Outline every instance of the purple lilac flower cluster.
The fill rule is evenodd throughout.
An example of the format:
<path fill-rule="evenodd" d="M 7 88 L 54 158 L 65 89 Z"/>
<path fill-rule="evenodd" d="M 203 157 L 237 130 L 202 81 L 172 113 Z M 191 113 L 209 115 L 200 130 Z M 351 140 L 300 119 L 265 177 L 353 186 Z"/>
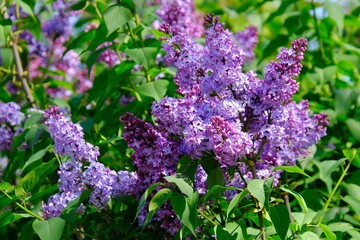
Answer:
<path fill-rule="evenodd" d="M 201 14 L 196 12 L 194 2 L 193 0 L 173 0 L 169 1 L 163 0 L 160 7 L 157 11 L 158 16 L 160 17 L 162 21 L 169 24 L 172 28 L 175 34 L 180 33 L 184 33 L 193 38 L 197 38 L 201 37 L 204 32 L 204 28 L 202 24 Z M 159 21 L 155 21 L 154 24 L 155 28 L 159 28 L 160 25 Z"/>
<path fill-rule="evenodd" d="M 152 106 L 152 113 L 156 118 L 154 126 L 129 114 L 121 118 L 125 125 L 124 139 L 128 142 L 128 146 L 134 149 L 133 160 L 139 171 L 139 183 L 147 186 L 156 181 L 163 181 L 162 177 L 175 171 L 175 166 L 178 158 L 186 154 L 196 160 L 213 154 L 223 171 L 225 183 L 230 186 L 245 187 L 248 179 L 259 178 L 264 179 L 275 175 L 275 185 L 279 177 L 279 171 L 273 172 L 273 167 L 281 165 L 294 165 L 297 159 L 305 156 L 309 153 L 307 149 L 325 135 L 328 122 L 327 116 L 323 114 L 311 114 L 306 100 L 297 103 L 291 100 L 299 85 L 294 78 L 300 73 L 303 56 L 307 42 L 304 38 L 293 41 L 291 49 L 282 49 L 277 57 L 278 61 L 272 61 L 266 68 L 264 79 L 259 78 L 253 71 L 243 72 L 242 65 L 253 58 L 253 49 L 257 40 L 255 28 L 248 28 L 236 37 L 219 22 L 219 18 L 208 14 L 205 18 L 206 31 L 205 47 L 192 40 L 190 36 L 181 32 L 174 33 L 170 25 L 165 23 L 159 28 L 170 36 L 163 45 L 166 55 L 164 60 L 178 69 L 175 80 L 182 98 L 174 98 L 166 97 Z M 196 174 L 195 185 L 200 192 L 205 192 L 207 175 L 200 166 Z M 231 167 L 235 172 L 231 177 L 228 171 Z M 234 194 L 230 192 L 226 194 L 230 199 Z M 165 214 L 161 220 L 167 219 Z M 162 214 L 159 210 L 158 217 Z"/>
<path fill-rule="evenodd" d="M 12 145 L 13 138 L 22 132 L 22 128 L 19 127 L 24 118 L 24 114 L 20 111 L 20 106 L 17 104 L 13 102 L 6 103 L 0 102 L 0 151 L 5 150 L 10 150 Z"/>
<path fill-rule="evenodd" d="M 56 105 L 45 111 L 44 117 L 47 119 L 45 123 L 48 127 L 50 135 L 54 141 L 54 146 L 55 152 L 61 156 L 71 157 L 62 163 L 58 172 L 59 178 L 59 192 L 49 198 L 48 203 L 42 206 L 45 218 L 59 216 L 64 208 L 73 200 L 79 197 L 84 190 L 89 189 L 93 190 L 89 198 L 89 203 L 100 209 L 103 209 L 111 197 L 129 195 L 133 194 L 133 190 L 137 181 L 137 174 L 133 172 L 123 171 L 116 172 L 105 167 L 102 163 L 98 162 L 98 158 L 100 154 L 98 148 L 89 143 L 84 140 L 84 135 L 80 125 L 72 123 Z M 80 206 L 78 211 L 84 211 L 84 206 Z"/>
<path fill-rule="evenodd" d="M 255 58 L 255 55 L 254 50 L 258 42 L 258 37 L 257 28 L 254 26 L 249 26 L 244 30 L 235 34 L 234 37 L 238 44 L 240 48 L 242 48 L 245 53 L 244 56 L 244 63 L 245 63 L 249 62 Z"/>
<path fill-rule="evenodd" d="M 230 167 L 236 167 L 245 179 L 258 178 L 266 178 L 272 175 L 272 167 L 280 165 L 294 165 L 297 158 L 303 157 L 308 153 L 307 148 L 318 141 L 325 134 L 328 121 L 324 114 L 315 114 L 310 118 L 307 101 L 302 101 L 298 104 L 292 101 L 293 94 L 298 90 L 298 83 L 293 78 L 299 75 L 301 68 L 301 62 L 308 41 L 302 38 L 292 42 L 292 49 L 282 49 L 277 57 L 279 61 L 272 61 L 266 68 L 264 80 L 258 78 L 253 71 L 243 73 L 242 66 L 249 47 L 240 48 L 233 39 L 232 33 L 224 29 L 218 18 L 209 15 L 204 18 L 207 25 L 205 47 L 200 46 L 184 34 L 172 35 L 162 47 L 167 53 L 164 59 L 174 65 L 178 70 L 175 78 L 179 87 L 178 91 L 185 96 L 179 99 L 173 98 L 165 98 L 158 103 L 154 103 L 152 110 L 159 128 L 164 128 L 169 132 L 182 138 L 181 147 L 182 153 L 188 154 L 197 160 L 209 152 L 213 153 L 223 169 Z M 164 25 L 162 29 L 171 34 L 171 27 Z M 254 35 L 254 30 L 247 30 L 250 40 Z M 254 177 L 250 168 L 255 163 L 256 173 Z M 229 184 L 242 185 L 234 183 L 232 179 L 227 179 Z M 254 42 L 249 45 L 254 46 Z"/>

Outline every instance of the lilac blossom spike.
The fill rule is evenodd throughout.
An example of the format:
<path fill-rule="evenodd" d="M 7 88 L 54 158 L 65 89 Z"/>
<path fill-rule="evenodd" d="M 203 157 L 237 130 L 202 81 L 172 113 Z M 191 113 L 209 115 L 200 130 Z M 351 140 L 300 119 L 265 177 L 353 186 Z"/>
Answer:
<path fill-rule="evenodd" d="M 24 118 L 24 114 L 20 111 L 20 106 L 14 102 L 5 103 L 1 102 L 0 103 L 0 151 L 5 150 L 10 150 L 12 144 L 13 138 L 22 132 L 22 128 L 19 127 Z"/>
<path fill-rule="evenodd" d="M 158 16 L 160 17 L 163 22 L 167 23 L 171 27 L 173 34 L 183 33 L 186 34 L 192 38 L 199 38 L 204 33 L 204 29 L 201 23 L 201 15 L 195 11 L 195 6 L 193 0 L 170 0 L 172 1 L 163 0 L 160 7 L 157 11 Z"/>
<path fill-rule="evenodd" d="M 84 138 L 84 134 L 82 131 L 82 127 L 78 124 L 74 124 L 61 112 L 59 107 L 54 106 L 45 111 L 44 117 L 48 119 L 44 122 L 48 127 L 50 135 L 54 141 L 55 145 L 54 146 L 56 153 L 62 156 L 67 156 L 71 157 L 71 159 L 79 161 L 97 161 L 97 159 L 100 154 L 98 148 L 89 143 L 85 142 Z"/>
<path fill-rule="evenodd" d="M 245 63 L 249 62 L 255 58 L 255 55 L 254 50 L 258 42 L 258 37 L 257 28 L 254 26 L 249 26 L 244 30 L 235 34 L 234 37 L 239 45 L 239 46 L 244 52 L 244 61 Z"/>
<path fill-rule="evenodd" d="M 89 198 L 89 203 L 93 205 L 99 209 L 103 209 L 111 197 L 116 197 L 128 195 L 133 195 L 136 189 L 138 178 L 136 173 L 122 170 L 118 172 L 105 167 L 103 164 L 97 161 L 99 154 L 98 148 L 89 143 L 85 142 L 81 126 L 73 123 L 60 111 L 59 107 L 54 106 L 45 111 L 44 117 L 47 119 L 45 123 L 48 127 L 51 136 L 55 143 L 55 152 L 62 156 L 69 156 L 70 160 L 66 161 L 61 164 L 58 172 L 59 178 L 59 193 L 50 197 L 47 204 L 43 204 L 44 218 L 59 216 L 63 209 L 73 200 L 79 197 L 83 191 L 89 189 L 93 190 Z M 83 211 L 85 206 L 80 206 L 79 211 Z"/>
<path fill-rule="evenodd" d="M 134 154 L 131 155 L 133 163 L 138 169 L 137 173 L 138 177 L 137 192 L 140 193 L 153 183 L 162 180 L 163 177 L 171 175 L 176 172 L 176 165 L 179 158 L 179 142 L 167 139 L 167 134 L 164 135 L 150 124 L 140 119 L 129 113 L 128 113 L 121 117 L 121 121 L 125 123 L 123 138 L 128 142 L 128 146 L 134 149 Z"/>

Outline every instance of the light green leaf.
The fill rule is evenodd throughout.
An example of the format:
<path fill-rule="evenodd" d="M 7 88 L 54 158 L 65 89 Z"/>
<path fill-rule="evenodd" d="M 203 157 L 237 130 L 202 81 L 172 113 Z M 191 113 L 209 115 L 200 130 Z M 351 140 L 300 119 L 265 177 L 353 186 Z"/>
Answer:
<path fill-rule="evenodd" d="M 141 48 L 129 48 L 125 50 L 125 53 L 133 59 L 136 63 L 141 65 L 147 69 L 149 69 L 155 60 L 155 57 L 158 51 L 158 48 L 154 47 L 145 47 Z"/>
<path fill-rule="evenodd" d="M 325 235 L 327 240 L 336 240 L 337 238 L 335 234 L 329 229 L 327 225 L 324 224 L 320 224 L 320 227 L 323 231 Z"/>
<path fill-rule="evenodd" d="M 318 234 L 317 236 L 315 233 L 309 231 L 301 234 L 300 233 L 300 238 L 304 240 L 319 240 Z"/>
<path fill-rule="evenodd" d="M 305 173 L 302 169 L 297 166 L 278 166 L 272 169 L 275 171 L 276 170 L 281 170 L 285 171 L 289 173 L 297 173 L 305 176 L 311 179 L 312 179 L 309 175 Z"/>
<path fill-rule="evenodd" d="M 264 180 L 260 179 L 253 179 L 248 183 L 248 187 L 247 188 L 252 196 L 254 197 L 264 206 L 266 198 L 265 200 L 264 182 Z"/>
<path fill-rule="evenodd" d="M 105 11 L 103 16 L 108 30 L 108 35 L 109 35 L 118 29 L 131 20 L 133 16 L 132 15 L 131 11 L 127 8 L 123 6 L 119 5 L 114 5 L 112 6 L 111 6 Z"/>
<path fill-rule="evenodd" d="M 350 161 L 351 161 L 351 163 L 357 167 L 359 167 L 360 169 L 360 154 L 359 149 L 344 149 L 343 152 L 344 156 Z"/>
<path fill-rule="evenodd" d="M 157 80 L 153 82 L 148 82 L 144 83 L 141 85 L 136 87 L 136 91 L 146 96 L 154 98 L 155 100 L 159 102 L 165 95 L 167 91 L 167 86 L 168 88 L 169 82 L 166 80 Z"/>
<path fill-rule="evenodd" d="M 338 3 L 339 2 L 326 0 L 325 3 L 325 7 L 328 13 L 329 17 L 333 19 L 337 25 L 338 29 L 338 35 L 342 37 L 344 25 L 344 12 L 343 7 Z"/>
<path fill-rule="evenodd" d="M 299 203 L 303 211 L 307 214 L 309 214 L 309 213 L 306 203 L 304 199 L 300 194 L 295 191 L 291 189 L 286 186 L 282 186 L 281 189 L 286 192 L 289 193 L 294 196 Z"/>
<path fill-rule="evenodd" d="M 180 190 L 181 192 L 190 197 L 191 196 L 193 195 L 194 191 L 192 187 L 189 183 L 189 180 L 184 176 L 180 174 L 176 174 L 176 175 L 164 177 L 167 181 L 171 183 L 175 183 Z"/>
<path fill-rule="evenodd" d="M 328 227 L 331 231 L 336 232 L 346 232 L 354 229 L 354 228 L 350 223 L 344 222 L 337 222 L 329 224 L 328 223 Z"/>
<path fill-rule="evenodd" d="M 6 182 L 2 182 L 1 184 L 0 182 L 0 189 L 6 192 L 10 190 L 11 190 L 12 186 L 10 183 Z"/>
<path fill-rule="evenodd" d="M 360 126 L 360 122 L 353 119 L 348 119 L 347 121 L 346 119 L 346 124 L 349 129 L 349 130 L 353 136 L 354 136 L 356 140 L 360 141 L 360 130 L 359 132 Z"/>
<path fill-rule="evenodd" d="M 154 211 L 155 211 L 161 207 L 164 203 L 170 196 L 171 192 L 171 190 L 167 188 L 162 188 L 164 189 L 160 189 L 153 197 L 150 201 L 149 206 L 149 212 Z"/>
<path fill-rule="evenodd" d="M 54 217 L 56 218 L 51 218 L 47 220 L 42 220 L 42 221 L 35 219 L 32 225 L 34 230 L 39 236 L 41 240 L 60 240 L 62 235 L 65 224 L 65 220 L 61 219 L 62 218 Z"/>

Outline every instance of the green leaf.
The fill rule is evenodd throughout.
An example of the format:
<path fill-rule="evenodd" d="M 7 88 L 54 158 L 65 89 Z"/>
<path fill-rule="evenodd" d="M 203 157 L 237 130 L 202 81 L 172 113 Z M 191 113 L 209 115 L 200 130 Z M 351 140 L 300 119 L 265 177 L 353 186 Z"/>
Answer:
<path fill-rule="evenodd" d="M 305 176 L 311 179 L 312 179 L 309 175 L 305 173 L 302 169 L 297 166 L 278 166 L 272 169 L 275 171 L 276 170 L 281 170 L 285 171 L 289 173 L 297 173 Z"/>
<path fill-rule="evenodd" d="M 342 6 L 337 2 L 326 0 L 325 1 L 325 7 L 328 13 L 328 16 L 334 20 L 337 25 L 338 29 L 338 35 L 341 36 L 343 35 L 344 21 L 344 11 Z"/>
<path fill-rule="evenodd" d="M 343 159 L 335 160 L 329 160 L 323 161 L 321 162 L 319 167 L 320 179 L 326 183 L 328 190 L 328 192 L 331 192 L 332 188 L 333 181 L 331 177 L 331 174 L 337 170 L 339 170 L 339 166 L 345 161 L 346 161 L 346 158 L 341 158 Z"/>
<path fill-rule="evenodd" d="M 34 13 L 33 9 L 24 1 L 18 0 L 15 1 L 20 5 L 20 6 L 23 11 L 31 16 L 36 23 L 37 21 L 37 20 Z"/>
<path fill-rule="evenodd" d="M 61 219 L 62 218 L 54 217 L 56 218 L 51 218 L 47 220 L 42 220 L 42 221 L 35 219 L 32 226 L 34 230 L 39 236 L 41 240 L 55 240 L 59 239 L 60 240 L 62 235 L 65 224 L 65 220 Z"/>
<path fill-rule="evenodd" d="M 260 179 L 252 179 L 248 184 L 247 188 L 252 196 L 256 198 L 262 205 L 263 206 L 264 206 L 266 198 L 265 200 L 264 182 L 264 180 Z"/>
<path fill-rule="evenodd" d="M 51 160 L 51 161 L 44 163 L 32 170 L 23 177 L 15 188 L 15 190 L 16 196 L 20 197 L 27 192 L 31 191 L 36 185 L 40 184 L 40 180 L 43 175 L 47 175 L 52 174 L 50 173 L 56 169 L 51 167 L 53 167 L 55 160 L 55 159 Z"/>
<path fill-rule="evenodd" d="M 22 167 L 23 172 L 25 168 L 26 170 L 26 167 L 35 162 L 43 158 L 44 155 L 48 152 L 50 147 L 49 146 L 47 147 L 46 148 L 39 151 L 32 155 L 26 162 L 23 168 Z"/>
<path fill-rule="evenodd" d="M 136 91 L 146 96 L 154 98 L 155 100 L 159 102 L 165 95 L 167 90 L 167 86 L 169 85 L 169 81 L 165 80 L 157 80 L 153 82 L 148 82 L 144 83 L 141 85 L 136 87 Z"/>
<path fill-rule="evenodd" d="M 18 220 L 23 218 L 27 218 L 32 217 L 32 216 L 28 214 L 24 214 L 12 213 L 9 209 L 9 211 L 2 212 L 0 215 L 0 227 L 5 226 L 14 222 Z"/>
<path fill-rule="evenodd" d="M 114 5 L 109 7 L 104 13 L 103 15 L 108 31 L 108 35 L 109 35 L 118 29 L 131 20 L 132 20 L 132 15 L 131 11 L 127 8 L 118 4 L 119 5 Z"/>
<path fill-rule="evenodd" d="M 230 202 L 227 210 L 226 218 L 228 219 L 231 214 L 235 208 L 239 203 L 243 198 L 244 200 L 244 197 L 250 192 L 246 189 L 240 192 L 241 193 L 236 194 Z"/>
<path fill-rule="evenodd" d="M 135 220 L 133 221 L 135 221 L 139 213 L 142 209 L 144 206 L 147 199 L 150 195 L 154 189 L 160 185 L 162 184 L 158 182 L 159 183 L 155 183 L 149 186 L 141 197 L 139 201 L 139 204 L 137 208 Z"/>
<path fill-rule="evenodd" d="M 352 164 L 357 167 L 360 168 L 360 154 L 359 149 L 344 149 L 343 152 L 344 156 L 350 161 L 351 161 Z"/>
<path fill-rule="evenodd" d="M 158 48 L 154 47 L 146 47 L 142 48 L 133 48 L 131 49 L 129 48 L 125 50 L 125 53 L 133 59 L 136 63 L 141 65 L 147 69 L 151 68 L 150 67 L 153 63 L 155 59 L 155 57 L 158 51 Z"/>
<path fill-rule="evenodd" d="M 176 175 L 164 177 L 167 181 L 171 183 L 175 183 L 182 193 L 183 193 L 188 196 L 192 196 L 194 192 L 194 191 L 192 187 L 189 182 L 191 182 L 186 177 L 180 174 L 176 174 Z"/>
<path fill-rule="evenodd" d="M 12 185 L 10 183 L 6 182 L 2 182 L 1 184 L 0 182 L 0 189 L 6 192 L 12 189 Z"/>
<path fill-rule="evenodd" d="M 324 224 L 320 224 L 320 227 L 323 231 L 325 235 L 327 240 L 336 240 L 337 238 L 335 234 L 329 229 L 327 225 Z"/>
<path fill-rule="evenodd" d="M 197 192 L 193 193 L 190 197 L 186 197 L 176 192 L 172 192 L 170 197 L 170 201 L 175 213 L 182 223 L 189 228 L 189 229 L 196 237 L 196 233 L 195 230 L 197 226 L 197 208 L 196 204 L 198 197 L 199 196 Z"/>
<path fill-rule="evenodd" d="M 360 130 L 359 132 L 360 126 L 360 122 L 353 119 L 348 119 L 347 121 L 346 119 L 346 124 L 349 129 L 349 130 L 356 140 L 360 141 Z"/>
<path fill-rule="evenodd" d="M 337 222 L 329 224 L 328 225 L 329 230 L 330 230 L 334 232 L 346 232 L 354 229 L 354 228 L 350 223 L 344 222 Z"/>
<path fill-rule="evenodd" d="M 38 122 L 42 119 L 43 115 L 43 113 L 35 111 L 30 111 L 29 113 L 28 111 L 28 116 L 24 124 L 24 128 L 26 129 L 35 125 L 39 123 Z"/>
<path fill-rule="evenodd" d="M 149 212 L 154 211 L 155 211 L 161 207 L 170 196 L 171 194 L 171 190 L 167 188 L 162 188 L 164 189 L 160 189 L 153 197 L 150 201 L 149 206 Z"/>
<path fill-rule="evenodd" d="M 300 238 L 304 240 L 319 240 L 318 234 L 317 236 L 315 233 L 308 231 L 307 232 L 300 234 Z"/>
<path fill-rule="evenodd" d="M 294 196 L 299 203 L 303 211 L 307 214 L 309 214 L 309 212 L 305 201 L 301 195 L 295 191 L 291 189 L 284 185 L 280 187 L 282 190 L 288 193 L 289 193 Z"/>
<path fill-rule="evenodd" d="M 292 216 L 293 216 L 295 221 L 296 221 L 300 228 L 301 229 L 303 225 L 310 223 L 314 217 L 315 217 L 317 213 L 315 212 L 309 212 L 309 214 L 307 214 L 300 212 L 292 212 Z"/>
<path fill-rule="evenodd" d="M 275 207 L 273 207 L 271 206 L 269 210 L 269 214 L 272 222 L 280 238 L 281 239 L 285 239 L 289 228 L 290 222 L 289 212 L 287 210 L 286 206 L 282 204 Z"/>
<path fill-rule="evenodd" d="M 218 161 L 215 160 L 213 156 L 209 155 L 211 156 L 206 156 L 202 159 L 201 164 L 203 167 L 208 176 L 207 177 L 207 188 L 210 189 L 214 186 L 217 185 L 223 186 L 225 185 L 224 181 L 224 177 Z"/>

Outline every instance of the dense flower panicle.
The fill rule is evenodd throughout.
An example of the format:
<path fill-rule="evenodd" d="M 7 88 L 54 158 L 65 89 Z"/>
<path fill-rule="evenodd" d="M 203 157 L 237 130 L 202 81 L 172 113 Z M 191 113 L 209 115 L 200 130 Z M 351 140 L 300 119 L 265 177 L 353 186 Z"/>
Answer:
<path fill-rule="evenodd" d="M 44 57 L 46 56 L 48 51 L 49 51 L 49 47 L 43 43 L 39 41 L 32 35 L 30 31 L 26 30 L 22 32 L 19 35 L 20 38 L 27 42 L 28 50 L 30 55 L 38 55 Z"/>
<path fill-rule="evenodd" d="M 206 33 L 205 47 L 201 47 L 183 34 L 171 35 L 163 47 L 167 54 L 164 58 L 178 69 L 175 78 L 183 97 L 179 99 L 167 97 L 152 105 L 152 113 L 156 118 L 157 128 L 164 130 L 181 140 L 181 153 L 190 155 L 194 160 L 210 153 L 214 154 L 224 172 L 230 167 L 234 167 L 239 170 L 232 179 L 225 175 L 226 185 L 244 186 L 243 179 L 266 178 L 275 175 L 275 185 L 280 174 L 271 170 L 274 166 L 283 165 L 295 165 L 296 159 L 306 156 L 308 148 L 326 134 L 327 118 L 325 114 L 316 114 L 311 117 L 307 102 L 302 100 L 298 105 L 292 99 L 293 95 L 298 89 L 298 83 L 292 78 L 299 75 L 306 44 L 306 40 L 301 38 L 293 42 L 291 49 L 282 49 L 278 56 L 279 62 L 271 62 L 266 69 L 265 80 L 260 79 L 252 70 L 243 74 L 241 65 L 246 57 L 252 58 L 252 52 L 257 40 L 255 28 L 246 29 L 238 42 L 244 41 L 248 38 L 247 46 L 243 46 L 244 51 L 236 44 L 233 36 L 229 31 L 225 30 L 218 17 L 209 14 L 205 17 Z M 257 169 L 254 177 L 247 161 L 252 161 Z M 171 33 L 171 27 L 163 25 L 164 32 Z M 188 51 L 195 48 L 197 51 Z"/>
<path fill-rule="evenodd" d="M 278 107 L 282 104 L 292 100 L 294 93 L 298 91 L 299 85 L 293 77 L 298 76 L 302 67 L 301 62 L 307 43 L 307 39 L 301 38 L 292 42 L 292 49 L 282 49 L 280 53 L 277 57 L 279 60 L 279 62 L 272 61 L 266 68 L 265 77 L 262 85 L 257 90 L 257 96 L 260 100 L 260 105 L 256 106 L 256 111 L 258 112 L 263 111 L 269 109 L 274 109 Z"/>
<path fill-rule="evenodd" d="M 199 165 L 196 172 L 194 183 L 194 188 L 200 193 L 198 194 L 204 195 L 206 193 L 207 189 L 206 181 L 208 176 L 207 174 L 201 165 Z"/>
<path fill-rule="evenodd" d="M 46 37 L 50 38 L 51 39 L 55 39 L 60 36 L 67 38 L 71 35 L 72 29 L 68 18 L 62 14 L 60 14 L 46 21 L 42 24 L 42 31 Z"/>
<path fill-rule="evenodd" d="M 60 111 L 59 107 L 54 106 L 45 111 L 44 117 L 48 119 L 44 122 L 48 127 L 50 135 L 55 142 L 54 146 L 56 153 L 62 156 L 69 156 L 70 160 L 66 161 L 61 164 L 58 172 L 59 178 L 59 193 L 50 197 L 47 204 L 43 204 L 44 218 L 59 216 L 63 209 L 73 200 L 79 197 L 83 191 L 89 189 L 93 190 L 89 198 L 89 203 L 93 205 L 99 209 L 103 209 L 111 197 L 116 197 L 134 194 L 138 180 L 137 174 L 133 172 L 123 171 L 116 172 L 105 167 L 102 163 L 98 162 L 99 153 L 98 148 L 89 143 L 85 142 L 81 126 L 78 124 L 74 124 Z M 79 210 L 85 210 L 82 205 Z"/>
<path fill-rule="evenodd" d="M 45 111 L 44 117 L 47 118 L 45 124 L 48 126 L 49 132 L 55 144 L 54 146 L 56 153 L 62 156 L 70 156 L 73 160 L 84 161 L 97 161 L 97 159 L 100 154 L 98 148 L 89 143 L 85 142 L 84 138 L 84 134 L 82 131 L 82 127 L 78 124 L 73 124 L 60 110 L 58 106 L 54 106 Z"/>
<path fill-rule="evenodd" d="M 79 197 L 80 197 L 81 193 L 86 189 L 84 184 L 82 182 L 82 163 L 75 161 L 67 161 L 60 165 L 60 168 L 58 172 L 59 178 L 59 192 L 51 196 L 48 200 L 47 204 L 43 203 L 42 208 L 44 212 L 44 218 L 47 218 L 59 216 L 64 208 L 72 201 Z"/>
<path fill-rule="evenodd" d="M 250 153 L 252 145 L 251 139 L 249 134 L 245 132 L 241 131 L 241 126 L 240 122 L 229 122 L 218 116 L 213 116 L 210 120 L 210 124 L 207 129 L 207 136 L 210 138 L 209 143 L 215 155 L 215 157 L 219 162 L 221 166 L 226 167 L 237 166 L 239 159 Z"/>
<path fill-rule="evenodd" d="M 254 50 L 258 42 L 258 35 L 257 28 L 254 26 L 249 26 L 242 31 L 235 34 L 234 37 L 239 45 L 239 46 L 244 52 L 244 63 L 245 63 L 249 62 L 255 58 L 255 55 Z"/>
<path fill-rule="evenodd" d="M 12 145 L 13 138 L 22 132 L 23 129 L 19 127 L 24 118 L 24 114 L 20 111 L 20 106 L 13 102 L 6 103 L 0 102 L 0 151 L 5 150 L 10 150 Z"/>
<path fill-rule="evenodd" d="M 150 124 L 140 119 L 136 118 L 133 114 L 128 113 L 121 117 L 121 121 L 125 123 L 123 137 L 128 142 L 128 146 L 134 149 L 134 154 L 130 155 L 133 160 L 133 165 L 137 167 L 138 181 L 137 188 L 137 192 L 140 193 L 153 183 L 162 180 L 163 177 L 171 175 L 176 172 L 176 167 L 180 152 L 179 151 L 179 144 L 177 141 L 169 140 L 166 135 L 164 135 Z"/>
<path fill-rule="evenodd" d="M 172 1 L 163 0 L 160 7 L 157 11 L 158 16 L 163 20 L 161 21 L 168 23 L 172 28 L 174 34 L 183 33 L 187 35 L 192 38 L 199 38 L 204 33 L 204 29 L 201 22 L 201 14 L 195 11 L 195 6 L 193 0 L 170 0 Z M 157 25 L 156 21 L 153 25 Z"/>

